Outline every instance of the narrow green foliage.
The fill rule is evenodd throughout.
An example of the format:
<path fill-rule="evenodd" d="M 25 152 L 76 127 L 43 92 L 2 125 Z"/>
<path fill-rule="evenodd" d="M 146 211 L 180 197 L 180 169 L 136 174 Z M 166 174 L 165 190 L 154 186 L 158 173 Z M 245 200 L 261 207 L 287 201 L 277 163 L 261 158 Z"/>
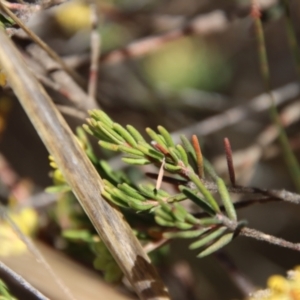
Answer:
<path fill-rule="evenodd" d="M 218 190 L 225 208 L 227 214 L 230 219 L 236 221 L 237 219 L 237 217 L 235 209 L 228 191 L 226 186 L 224 182 L 221 178 L 218 178 L 217 181 Z"/>
<path fill-rule="evenodd" d="M 187 217 L 187 212 L 180 204 L 176 203 L 175 203 L 172 210 L 172 213 L 175 219 L 181 222 L 185 221 L 186 215 Z"/>
<path fill-rule="evenodd" d="M 194 226 L 193 225 L 188 223 L 177 221 L 174 222 L 175 227 L 180 228 L 178 229 L 185 230 L 190 229 Z"/>
<path fill-rule="evenodd" d="M 144 198 L 142 201 L 138 199 L 134 196 L 133 197 L 129 195 L 121 190 L 117 188 L 112 188 L 114 189 L 110 189 L 110 192 L 113 197 L 121 202 L 122 202 L 132 208 L 139 211 L 148 210 L 154 206 L 154 204 L 146 203 L 144 200 Z"/>
<path fill-rule="evenodd" d="M 124 127 L 114 122 L 102 111 L 93 110 L 89 112 L 90 116 L 83 128 L 88 133 L 100 139 L 99 144 L 102 148 L 123 153 L 122 161 L 132 165 L 141 165 L 152 164 L 159 168 L 164 167 L 159 172 L 156 185 L 150 184 L 142 184 L 138 185 L 121 172 L 114 172 L 105 161 L 98 160 L 83 130 L 79 129 L 77 133 L 81 145 L 103 179 L 104 189 L 101 193 L 105 199 L 122 208 L 125 216 L 133 216 L 132 212 L 138 212 L 147 211 L 148 214 L 152 214 L 157 224 L 164 227 L 169 227 L 170 231 L 164 234 L 165 238 L 198 238 L 195 242 L 191 244 L 190 249 L 203 248 L 199 256 L 204 256 L 216 251 L 232 239 L 233 233 L 227 234 L 226 229 L 221 223 L 218 214 L 222 214 L 217 202 L 196 173 L 198 172 L 196 149 L 186 137 L 181 136 L 182 145 L 175 145 L 169 132 L 163 126 L 158 126 L 158 133 L 149 128 L 145 130 L 154 142 L 148 144 L 140 133 L 131 125 Z M 114 261 L 108 256 L 100 242 L 94 265 L 105 273 L 105 278 L 110 281 L 118 280 L 122 275 Z M 236 221 L 236 214 L 227 189 L 222 179 L 218 177 L 210 163 L 204 159 L 204 167 L 206 171 L 217 183 L 227 214 L 231 220 Z M 55 169 L 53 177 L 55 185 L 47 191 L 69 193 L 70 190 L 63 176 L 52 158 L 51 165 Z M 79 240 L 84 240 L 94 244 L 93 236 L 84 230 L 76 228 L 64 233 L 65 237 L 74 241 Z M 206 212 L 210 217 L 197 217 L 188 212 L 179 202 L 187 199 L 191 200 Z M 174 183 L 180 191 L 171 195 L 160 187 L 161 180 L 167 179 L 163 171 L 175 174 Z M 180 185 L 181 182 L 196 185 L 192 188 Z M 145 213 L 135 217 L 146 217 Z M 163 231 L 160 227 L 160 236 Z M 147 239 L 154 238 L 149 235 Z"/>
<path fill-rule="evenodd" d="M 167 143 L 163 137 L 164 136 L 162 136 L 158 134 L 153 130 L 150 128 L 146 128 L 147 135 L 148 134 L 151 138 L 151 139 L 159 144 L 160 144 L 166 147 L 168 146 Z"/>
<path fill-rule="evenodd" d="M 45 190 L 45 192 L 53 194 L 59 193 L 63 193 L 71 191 L 70 185 L 69 187 L 67 184 L 61 184 L 63 185 L 58 185 L 47 187 Z"/>
<path fill-rule="evenodd" d="M 142 211 L 151 209 L 155 205 L 151 204 L 145 203 L 139 201 L 135 201 L 134 198 L 131 198 L 131 200 L 127 200 L 127 201 L 129 205 L 129 207 L 130 207 L 138 211 Z"/>
<path fill-rule="evenodd" d="M 136 147 L 136 149 L 137 149 L 143 153 L 145 155 L 153 158 L 160 161 L 161 160 L 164 158 L 164 155 L 160 152 L 152 148 L 148 145 L 145 146 L 145 145 L 138 144 Z"/>
<path fill-rule="evenodd" d="M 143 153 L 139 150 L 138 149 L 126 146 L 121 145 L 117 147 L 119 151 L 124 153 L 125 154 L 129 154 L 140 157 L 143 157 Z"/>
<path fill-rule="evenodd" d="M 99 125 L 98 127 L 98 121 L 97 121 L 93 119 L 87 119 L 87 126 L 83 126 L 83 129 L 85 129 L 87 133 L 88 133 L 94 136 L 100 140 L 109 141 L 110 141 L 110 139 L 101 129 Z"/>
<path fill-rule="evenodd" d="M 169 153 L 171 156 L 173 160 L 172 164 L 173 162 L 176 166 L 181 159 L 180 154 L 178 154 L 175 148 L 171 147 L 169 149 L 168 147 Z"/>
<path fill-rule="evenodd" d="M 182 193 L 178 193 L 178 194 L 170 196 L 168 199 L 168 203 L 171 203 L 177 201 L 177 202 L 182 201 L 187 199 L 187 196 Z"/>
<path fill-rule="evenodd" d="M 295 27 L 293 24 L 290 11 L 290 7 L 289 6 L 290 4 L 288 0 L 280 0 L 283 4 L 285 13 L 284 14 L 285 18 L 285 22 L 288 39 L 289 44 L 294 60 L 297 72 L 299 78 L 300 80 L 300 49 L 298 44 L 296 32 Z"/>
<path fill-rule="evenodd" d="M 100 142 L 99 140 L 99 144 L 102 148 L 107 149 L 111 151 L 117 151 L 119 150 L 119 146 L 116 144 L 112 144 L 112 143 L 101 140 Z"/>
<path fill-rule="evenodd" d="M 155 209 L 155 216 L 159 217 L 169 222 L 174 222 L 174 218 L 173 215 L 168 212 L 167 212 L 163 209 L 159 207 Z"/>
<path fill-rule="evenodd" d="M 5 283 L 0 279 L 0 300 L 17 300 L 17 298 L 13 297 L 10 293 Z"/>
<path fill-rule="evenodd" d="M 133 126 L 129 125 L 126 126 L 126 127 L 128 131 L 134 138 L 136 142 L 142 142 L 146 143 L 145 139 L 142 136 Z"/>
<path fill-rule="evenodd" d="M 193 174 L 191 174 L 190 177 L 191 180 L 196 186 L 206 199 L 215 212 L 219 212 L 220 210 L 220 209 L 216 201 L 212 195 L 206 188 L 197 175 Z"/>
<path fill-rule="evenodd" d="M 102 241 L 100 241 L 93 244 L 92 248 L 96 256 L 94 261 L 94 265 L 95 269 L 100 270 L 104 272 L 104 278 L 107 282 L 114 283 L 120 282 L 123 276 L 123 274 L 121 270 L 116 262 L 105 245 Z"/>
<path fill-rule="evenodd" d="M 98 160 L 98 159 L 93 150 L 91 143 L 90 143 L 86 134 L 86 133 L 82 127 L 77 127 L 76 130 L 76 134 L 78 138 L 83 145 L 85 152 L 89 158 L 92 162 L 93 164 L 97 164 Z"/>
<path fill-rule="evenodd" d="M 82 229 L 66 229 L 68 230 L 63 230 L 62 236 L 67 239 L 70 240 L 78 240 L 83 241 L 88 243 L 93 242 L 93 237 L 90 231 Z"/>
<path fill-rule="evenodd" d="M 127 157 L 123 157 L 122 160 L 126 163 L 134 165 L 145 165 L 150 164 L 150 161 L 148 159 L 142 158 L 135 158 Z"/>
<path fill-rule="evenodd" d="M 193 214 L 188 213 L 186 216 L 185 220 L 189 223 L 195 225 L 201 225 L 201 224 L 200 220 L 192 215 Z"/>
<path fill-rule="evenodd" d="M 111 191 L 107 192 L 109 191 L 102 191 L 102 193 L 101 193 L 104 198 L 116 205 L 120 207 L 126 208 L 127 206 L 128 208 L 128 205 L 123 203 L 123 202 L 119 200 L 121 199 L 116 198 L 111 195 Z"/>
<path fill-rule="evenodd" d="M 215 180 L 219 177 L 218 176 L 215 171 L 213 167 L 207 159 L 203 158 L 204 168 L 204 169 L 211 177 L 212 178 Z"/>
<path fill-rule="evenodd" d="M 166 142 L 166 146 L 171 147 L 175 147 L 175 145 L 171 136 L 169 132 L 162 126 L 159 126 L 157 127 L 159 132 L 163 137 Z"/>
<path fill-rule="evenodd" d="M 215 216 L 216 212 L 213 208 L 208 202 L 204 200 L 194 191 L 193 190 L 183 186 L 178 187 L 180 188 L 181 192 L 185 194 L 187 198 L 188 198 L 194 202 L 194 203 L 200 207 L 207 213 L 212 216 Z"/>
<path fill-rule="evenodd" d="M 156 223 L 162 226 L 170 227 L 174 227 L 174 222 L 172 221 L 168 221 L 165 219 L 157 215 L 155 215 L 155 219 Z"/>
<path fill-rule="evenodd" d="M 166 163 L 164 168 L 166 168 L 164 169 L 172 173 L 178 173 L 178 171 L 181 171 L 182 167 L 180 166 L 175 166 L 171 164 L 167 163 Z"/>
<path fill-rule="evenodd" d="M 112 127 L 114 122 L 112 120 L 105 112 L 101 110 L 95 110 L 97 109 L 88 111 L 89 115 L 94 119 L 97 121 L 100 121 L 106 124 L 110 127 Z"/>
<path fill-rule="evenodd" d="M 110 139 L 110 141 L 114 143 L 120 145 L 118 144 L 123 144 L 125 141 L 125 139 L 119 134 L 115 131 L 114 132 L 113 128 L 109 127 L 105 124 L 100 122 L 98 122 L 98 126 L 101 130 L 106 136 L 106 137 Z"/>
<path fill-rule="evenodd" d="M 186 151 L 190 156 L 195 164 L 197 163 L 197 160 L 195 151 L 190 141 L 183 135 L 181 135 L 180 138 L 182 142 L 183 146 Z"/>
<path fill-rule="evenodd" d="M 145 201 L 146 200 L 144 196 L 140 195 L 142 194 L 137 191 L 137 190 L 130 186 L 126 183 L 121 183 L 123 184 L 118 184 L 118 188 L 125 193 L 134 198 L 141 201 Z"/>
<path fill-rule="evenodd" d="M 195 230 L 190 230 L 175 232 L 168 232 L 164 233 L 164 237 L 167 238 L 195 238 L 200 236 L 209 230 L 209 228 L 204 228 Z"/>
<path fill-rule="evenodd" d="M 123 139 L 125 139 L 126 142 L 133 147 L 134 147 L 138 144 L 137 143 L 133 137 L 130 134 L 124 127 L 117 123 L 114 123 L 112 128 L 120 135 L 121 135 Z"/>
<path fill-rule="evenodd" d="M 143 195 L 149 199 L 161 200 L 161 196 L 159 195 L 157 191 L 155 193 L 155 187 L 152 185 L 139 185 L 139 190 L 142 194 Z"/>
<path fill-rule="evenodd" d="M 199 220 L 198 219 L 198 223 L 203 226 L 212 225 L 214 225 L 221 224 L 221 223 L 218 219 L 214 218 L 203 218 Z"/>
<path fill-rule="evenodd" d="M 188 247 L 193 250 L 201 247 L 211 242 L 216 239 L 217 239 L 224 234 L 227 230 L 227 228 L 225 227 L 220 227 L 219 229 L 213 230 L 209 233 L 203 238 L 193 243 Z"/>
<path fill-rule="evenodd" d="M 185 150 L 182 146 L 183 145 L 177 145 L 176 148 L 178 151 L 180 155 L 180 157 L 186 167 L 187 166 L 189 165 L 188 159 L 188 156 Z"/>
<path fill-rule="evenodd" d="M 197 257 L 202 258 L 211 254 L 217 251 L 227 245 L 232 239 L 234 234 L 232 233 L 228 233 L 223 236 L 211 245 L 209 246 L 204 250 L 197 255 Z"/>
<path fill-rule="evenodd" d="M 88 134 L 93 135 L 94 135 L 93 131 L 91 129 L 87 124 L 83 124 L 82 127 Z"/>
<path fill-rule="evenodd" d="M 97 169 L 98 171 L 102 177 L 108 180 L 107 182 L 109 182 L 115 186 L 119 183 L 122 182 L 128 182 L 129 180 L 122 171 L 113 171 L 106 161 L 100 160 L 99 162 L 98 160 Z"/>

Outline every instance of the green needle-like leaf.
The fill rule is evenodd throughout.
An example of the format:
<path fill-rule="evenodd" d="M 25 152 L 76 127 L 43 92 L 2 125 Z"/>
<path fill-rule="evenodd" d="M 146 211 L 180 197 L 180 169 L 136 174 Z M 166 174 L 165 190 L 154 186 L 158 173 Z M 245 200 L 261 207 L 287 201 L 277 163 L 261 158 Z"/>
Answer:
<path fill-rule="evenodd" d="M 216 216 L 216 212 L 212 206 L 206 201 L 201 198 L 197 193 L 192 190 L 188 188 L 183 186 L 179 186 L 181 192 L 183 193 L 191 200 L 197 205 L 202 208 L 205 212 L 212 216 Z"/>
<path fill-rule="evenodd" d="M 147 135 L 148 134 L 151 138 L 151 139 L 159 144 L 160 144 L 167 147 L 168 146 L 167 143 L 163 137 L 155 132 L 155 131 L 150 128 L 146 128 Z"/>
<path fill-rule="evenodd" d="M 126 126 L 126 127 L 128 131 L 134 138 L 136 142 L 142 142 L 146 143 L 145 139 L 143 137 L 133 126 L 129 125 Z"/>
<path fill-rule="evenodd" d="M 150 161 L 144 158 L 135 158 L 127 157 L 123 157 L 122 160 L 123 161 L 126 163 L 134 165 L 145 165 L 150 164 Z"/>
<path fill-rule="evenodd" d="M 133 148 L 129 146 L 121 145 L 117 146 L 119 147 L 118 150 L 126 154 L 130 154 L 132 155 L 139 156 L 139 158 L 144 156 L 144 155 L 140 150 Z"/>
<path fill-rule="evenodd" d="M 162 126 L 157 126 L 158 130 L 165 140 L 168 147 L 175 147 L 173 140 L 169 132 Z"/>
<path fill-rule="evenodd" d="M 232 233 L 228 233 L 223 236 L 218 240 L 211 245 L 203 251 L 198 254 L 197 257 L 201 258 L 209 255 L 217 251 L 222 248 L 229 243 L 232 239 L 234 234 Z"/>
<path fill-rule="evenodd" d="M 146 200 L 144 196 L 143 196 L 136 190 L 130 186 L 126 183 L 121 183 L 123 184 L 119 184 L 118 187 L 120 190 L 132 197 L 138 199 L 136 200 L 144 201 Z"/>
<path fill-rule="evenodd" d="M 130 134 L 124 127 L 117 123 L 114 123 L 113 125 L 113 129 L 121 135 L 127 142 L 127 143 L 133 147 L 134 147 L 138 144 L 137 143 L 133 137 Z"/>
<path fill-rule="evenodd" d="M 224 234 L 226 232 L 227 228 L 226 227 L 222 227 L 215 230 L 210 233 L 209 233 L 203 238 L 193 243 L 188 247 L 191 249 L 196 249 L 201 247 L 208 243 L 209 243 L 214 240 L 218 238 Z"/>
<path fill-rule="evenodd" d="M 91 117 L 97 121 L 100 121 L 106 124 L 110 127 L 112 127 L 114 122 L 112 120 L 103 110 L 89 110 L 88 112 Z"/>
<path fill-rule="evenodd" d="M 194 230 L 190 230 L 175 232 L 170 232 L 164 233 L 164 237 L 167 238 L 195 238 L 200 236 L 209 230 L 211 229 L 209 228 L 204 228 L 202 229 Z"/>
<path fill-rule="evenodd" d="M 174 222 L 172 222 L 168 221 L 163 218 L 162 218 L 159 216 L 155 216 L 155 219 L 156 223 L 157 223 L 162 226 L 173 227 L 174 227 Z"/>
<path fill-rule="evenodd" d="M 110 140 L 110 141 L 115 143 L 119 145 L 120 144 L 124 144 L 126 142 L 125 139 L 116 132 L 111 128 L 106 125 L 106 124 L 100 122 L 96 122 L 98 123 L 98 126 L 102 131 Z"/>
<path fill-rule="evenodd" d="M 185 150 L 182 145 L 177 145 L 176 148 L 180 154 L 181 159 L 186 167 L 187 166 L 189 165 L 188 159 L 188 156 Z"/>
<path fill-rule="evenodd" d="M 193 174 L 191 174 L 190 177 L 191 180 L 196 186 L 206 199 L 215 212 L 219 212 L 220 210 L 220 209 L 216 201 L 212 195 L 206 188 L 197 175 Z"/>
<path fill-rule="evenodd" d="M 113 151 L 119 151 L 119 145 L 110 143 L 111 142 L 108 142 L 100 140 L 99 143 L 99 144 L 102 148 L 107 149 Z"/>
<path fill-rule="evenodd" d="M 230 219 L 236 221 L 237 219 L 237 217 L 235 209 L 228 191 L 226 186 L 224 182 L 221 178 L 218 178 L 217 181 L 218 189 L 222 200 L 227 214 Z"/>

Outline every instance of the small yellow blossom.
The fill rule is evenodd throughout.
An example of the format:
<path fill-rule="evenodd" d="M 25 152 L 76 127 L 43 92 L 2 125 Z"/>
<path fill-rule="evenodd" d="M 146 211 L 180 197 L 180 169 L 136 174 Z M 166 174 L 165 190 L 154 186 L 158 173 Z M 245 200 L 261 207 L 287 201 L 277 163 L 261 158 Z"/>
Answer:
<path fill-rule="evenodd" d="M 288 271 L 288 274 L 286 278 L 280 275 L 274 275 L 269 278 L 267 282 L 268 289 L 264 290 L 260 290 L 256 292 L 247 299 L 250 300 L 300 300 L 300 266 L 296 266 L 293 270 Z"/>

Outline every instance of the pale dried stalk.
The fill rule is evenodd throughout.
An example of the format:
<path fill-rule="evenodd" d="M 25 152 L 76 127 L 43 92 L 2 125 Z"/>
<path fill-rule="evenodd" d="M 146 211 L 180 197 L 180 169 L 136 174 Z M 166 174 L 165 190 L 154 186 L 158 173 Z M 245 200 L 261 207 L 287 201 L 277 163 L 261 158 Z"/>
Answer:
<path fill-rule="evenodd" d="M 6 73 L 10 84 L 23 107 L 48 150 L 54 158 L 68 183 L 102 239 L 133 286 L 140 299 L 169 299 L 167 291 L 157 273 L 128 224 L 126 223 L 122 214 L 103 199 L 100 193 L 103 188 L 102 180 L 82 149 L 65 121 L 56 108 L 50 98 L 34 76 L 28 69 L 15 46 L 3 31 L 0 31 L 0 64 Z"/>

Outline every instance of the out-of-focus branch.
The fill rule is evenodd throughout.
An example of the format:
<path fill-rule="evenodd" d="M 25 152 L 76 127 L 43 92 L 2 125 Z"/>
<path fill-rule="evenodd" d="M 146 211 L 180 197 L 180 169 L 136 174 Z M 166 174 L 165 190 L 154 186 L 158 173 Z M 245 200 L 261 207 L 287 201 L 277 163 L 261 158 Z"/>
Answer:
<path fill-rule="evenodd" d="M 269 98 L 268 94 L 264 93 L 248 101 L 247 104 L 239 105 L 224 111 L 224 112 L 215 115 L 197 123 L 191 125 L 172 133 L 172 137 L 175 142 L 180 142 L 180 135 L 185 135 L 189 137 L 196 133 L 199 136 L 206 136 L 220 130 L 238 123 L 250 116 L 263 112 L 269 109 Z M 272 91 L 276 105 L 286 103 L 300 95 L 300 85 L 298 82 L 294 82 L 281 87 Z M 120 161 L 120 157 L 118 156 L 109 160 L 109 163 L 113 169 L 122 169 L 126 164 Z"/>
<path fill-rule="evenodd" d="M 85 83 L 82 77 L 65 63 L 55 51 L 54 51 L 32 31 L 14 14 L 1 2 L 0 1 L 0 6 L 3 11 L 19 26 L 24 30 L 29 37 L 45 51 L 73 78 L 83 87 Z"/>
<path fill-rule="evenodd" d="M 196 134 L 200 136 L 205 136 L 224 128 L 238 123 L 251 115 L 262 112 L 268 110 L 270 106 L 268 93 L 264 93 L 256 97 L 251 100 L 246 104 L 240 105 L 229 109 L 220 114 L 218 114 L 205 120 L 192 125 L 182 129 L 172 134 L 173 139 L 176 141 L 180 141 L 180 135 L 184 135 L 191 136 L 192 134 Z M 300 93 L 300 84 L 297 82 L 291 83 L 279 88 L 272 91 L 274 98 L 275 104 L 279 105 L 298 96 Z"/>
<path fill-rule="evenodd" d="M 147 37 L 133 42 L 122 48 L 111 51 L 100 56 L 100 60 L 101 64 L 114 64 L 130 58 L 136 58 L 158 49 L 165 44 L 183 37 L 191 35 L 207 35 L 216 32 L 223 32 L 229 27 L 229 23 L 224 12 L 219 10 L 204 15 L 198 16 L 181 28 L 175 29 L 163 34 Z M 70 57 L 64 61 L 73 67 L 88 63 L 89 61 L 89 55 L 77 56 L 75 57 Z"/>
<path fill-rule="evenodd" d="M 91 56 L 90 69 L 88 87 L 88 91 L 89 105 L 92 106 L 97 106 L 96 101 L 97 85 L 98 77 L 99 61 L 101 42 L 101 37 L 99 31 L 98 33 L 99 22 L 99 18 L 96 5 L 97 4 L 93 3 L 91 5 L 90 3 L 91 17 L 91 23 L 92 27 L 91 34 Z"/>
<path fill-rule="evenodd" d="M 230 230 L 237 233 L 238 235 L 252 238 L 257 240 L 266 242 L 275 245 L 297 251 L 300 251 L 300 243 L 293 243 L 277 237 L 258 231 L 258 230 L 246 227 L 239 228 L 239 224 L 235 221 L 233 221 L 229 219 L 223 215 L 220 214 L 218 217 L 219 219 L 222 223 L 224 225 Z"/>
<path fill-rule="evenodd" d="M 103 186 L 102 180 L 90 161 L 87 157 L 64 120 L 55 107 L 52 101 L 43 88 L 26 66 L 15 46 L 4 32 L 0 30 L 0 63 L 8 77 L 8 81 L 50 153 L 54 158 L 68 183 L 102 239 L 108 248 L 141 299 L 169 299 L 168 293 L 152 264 L 120 212 L 101 197 Z"/>
<path fill-rule="evenodd" d="M 89 98 L 86 92 L 75 82 L 71 76 L 67 73 L 42 49 L 37 45 L 33 44 L 27 47 L 27 51 L 31 56 L 35 60 L 48 72 L 50 76 L 53 80 L 53 83 L 49 79 L 45 81 L 45 77 L 41 77 L 37 71 L 36 75 L 41 82 L 54 90 L 59 92 L 69 100 L 73 103 L 72 104 L 84 112 L 90 109 L 95 108 L 94 103 L 90 104 Z"/>

